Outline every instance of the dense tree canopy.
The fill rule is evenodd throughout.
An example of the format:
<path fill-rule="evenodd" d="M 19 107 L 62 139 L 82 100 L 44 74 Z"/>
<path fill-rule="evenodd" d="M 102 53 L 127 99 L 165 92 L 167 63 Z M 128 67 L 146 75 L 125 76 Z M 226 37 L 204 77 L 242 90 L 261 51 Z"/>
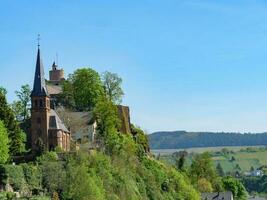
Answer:
<path fill-rule="evenodd" d="M 0 120 L 2 120 L 6 128 L 7 128 L 9 140 L 9 148 L 10 152 L 12 155 L 16 155 L 21 154 L 24 150 L 25 152 L 25 145 L 26 137 L 25 133 L 21 130 L 18 123 L 15 118 L 15 116 L 12 110 L 9 106 L 6 99 L 6 92 L 4 89 L 0 89 Z"/>
<path fill-rule="evenodd" d="M 122 82 L 122 80 L 116 73 L 112 73 L 107 71 L 102 74 L 102 80 L 104 87 L 105 93 L 107 98 L 114 103 L 121 103 L 122 99 L 122 97 L 124 94 L 124 93 L 121 86 Z"/>
<path fill-rule="evenodd" d="M 236 179 L 233 178 L 228 176 L 229 177 L 224 177 L 222 180 L 223 184 L 225 189 L 232 192 L 234 197 L 234 199 L 242 200 L 246 200 L 247 198 L 247 193 L 245 188 L 241 182 Z"/>
<path fill-rule="evenodd" d="M 7 130 L 4 125 L 4 124 L 0 119 L 0 164 L 2 164 L 6 162 L 7 162 L 7 161 L 9 157 L 9 142 Z"/>
<path fill-rule="evenodd" d="M 104 96 L 104 91 L 102 83 L 99 74 L 94 70 L 90 68 L 82 68 L 77 70 L 72 74 L 70 74 L 68 78 L 64 84 L 63 83 L 63 88 L 62 101 L 68 106 L 72 106 L 76 109 L 82 111 L 92 110 L 99 99 Z"/>

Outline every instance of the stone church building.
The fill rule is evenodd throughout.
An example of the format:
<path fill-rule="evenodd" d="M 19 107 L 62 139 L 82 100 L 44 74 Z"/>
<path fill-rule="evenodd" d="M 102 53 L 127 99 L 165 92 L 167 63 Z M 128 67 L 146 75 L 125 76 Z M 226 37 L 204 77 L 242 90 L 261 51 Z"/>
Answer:
<path fill-rule="evenodd" d="M 70 151 L 70 142 L 72 141 L 77 145 L 88 141 L 88 149 L 96 145 L 97 125 L 92 111 L 82 112 L 74 111 L 64 107 L 59 103 L 58 98 L 62 92 L 62 83 L 64 80 L 64 70 L 58 68 L 54 61 L 52 68 L 49 72 L 49 80 L 45 79 L 43 66 L 40 53 L 40 48 L 38 47 L 37 57 L 33 89 L 31 95 L 31 140 L 32 150 L 36 152 L 42 146 L 49 150 L 52 150 L 59 146 L 64 151 Z M 120 132 L 127 134 L 131 134 L 130 112 L 129 107 L 120 105 L 118 105 L 118 114 L 121 121 L 121 127 Z"/>
<path fill-rule="evenodd" d="M 70 151 L 70 145 L 71 137 L 69 129 L 64 125 L 57 112 L 52 108 L 51 103 L 51 97 L 47 90 L 46 81 L 44 75 L 44 70 L 41 58 L 39 46 L 38 48 L 37 58 L 36 65 L 35 74 L 33 88 L 31 95 L 31 105 L 32 103 L 31 112 L 31 142 L 33 151 L 37 151 L 42 145 L 45 149 L 52 150 L 56 147 L 60 147 L 64 151 Z M 50 73 L 50 80 L 51 78 L 56 85 L 58 83 L 58 79 L 64 79 L 63 71 L 57 69 L 55 63 Z"/>

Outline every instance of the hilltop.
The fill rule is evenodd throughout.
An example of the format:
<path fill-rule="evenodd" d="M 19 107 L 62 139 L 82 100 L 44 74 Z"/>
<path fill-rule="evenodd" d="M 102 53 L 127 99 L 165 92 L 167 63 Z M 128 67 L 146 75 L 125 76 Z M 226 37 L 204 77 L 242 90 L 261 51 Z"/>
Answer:
<path fill-rule="evenodd" d="M 151 149 L 175 149 L 182 148 L 201 147 L 205 147 L 228 146 L 248 146 L 267 145 L 267 133 L 243 133 L 245 134 L 237 133 L 228 133 L 222 132 L 218 133 L 212 132 L 196 132 L 176 131 L 170 132 L 164 131 L 156 132 L 149 135 L 148 134 L 151 147 Z"/>

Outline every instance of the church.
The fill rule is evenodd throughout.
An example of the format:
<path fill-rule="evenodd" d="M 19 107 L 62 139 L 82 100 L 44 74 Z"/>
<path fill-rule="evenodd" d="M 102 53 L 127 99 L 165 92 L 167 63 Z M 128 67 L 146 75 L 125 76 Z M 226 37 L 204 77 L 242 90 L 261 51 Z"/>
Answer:
<path fill-rule="evenodd" d="M 49 72 L 49 80 L 45 79 L 43 63 L 42 63 L 39 44 L 38 46 L 37 57 L 33 88 L 31 95 L 31 130 L 30 132 L 31 144 L 33 152 L 40 150 L 40 148 L 44 148 L 48 150 L 53 150 L 57 147 L 64 151 L 70 151 L 70 144 L 72 140 L 74 145 L 75 143 L 77 149 L 83 143 L 87 143 L 87 148 L 93 148 L 96 146 L 97 124 L 92 111 L 82 112 L 71 110 L 62 106 L 58 99 L 62 91 L 62 84 L 64 81 L 64 69 L 59 69 L 55 61 L 52 65 L 52 68 Z M 117 105 L 118 115 L 122 123 L 121 124 L 120 132 L 127 134 L 131 132 L 130 114 L 129 107 L 120 105 Z"/>
<path fill-rule="evenodd" d="M 39 44 L 38 48 L 35 72 L 33 88 L 31 94 L 31 143 L 33 152 L 37 151 L 42 147 L 48 150 L 52 150 L 58 147 L 65 151 L 70 151 L 71 134 L 69 129 L 65 125 L 61 119 L 58 114 L 53 108 L 53 102 L 51 96 L 48 91 L 46 81 L 44 75 L 44 70 L 41 58 Z M 50 70 L 50 79 L 56 84 L 58 84 L 58 80 L 63 79 L 63 71 L 57 69 L 55 64 L 53 64 L 52 72 Z"/>

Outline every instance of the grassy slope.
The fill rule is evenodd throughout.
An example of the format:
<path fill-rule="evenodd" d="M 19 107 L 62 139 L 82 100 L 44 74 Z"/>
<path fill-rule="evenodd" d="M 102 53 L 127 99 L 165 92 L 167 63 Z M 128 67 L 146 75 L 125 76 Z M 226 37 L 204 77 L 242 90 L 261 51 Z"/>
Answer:
<path fill-rule="evenodd" d="M 252 165 L 255 169 L 263 165 L 267 165 L 267 149 L 255 152 L 247 152 L 241 151 L 239 150 L 244 149 L 248 147 L 227 147 L 228 150 L 233 152 L 225 156 L 213 156 L 213 159 L 216 166 L 218 162 L 219 163 L 221 164 L 225 172 L 233 171 L 237 163 L 240 167 L 242 172 L 251 170 L 250 169 Z M 169 154 L 176 152 L 174 151 L 184 150 L 184 149 L 180 149 L 178 150 L 163 150 L 151 151 L 156 154 L 160 153 L 161 155 L 161 159 L 165 160 L 167 162 L 174 164 L 173 158 Z M 208 147 L 204 148 L 195 148 L 185 149 L 187 151 L 190 153 L 202 153 L 206 151 L 212 152 L 221 151 L 223 147 Z M 231 161 L 232 155 L 235 159 L 235 161 Z M 254 147 L 252 148 L 256 148 L 258 147 Z"/>
<path fill-rule="evenodd" d="M 254 169 L 267 164 L 267 151 L 255 152 L 241 152 L 239 151 L 234 154 L 230 154 L 226 157 L 220 156 L 213 157 L 214 160 L 217 165 L 218 161 L 222 166 L 223 168 L 226 172 L 231 171 L 233 171 L 236 165 L 237 164 L 238 164 L 243 172 L 245 171 L 249 171 L 252 165 L 254 168 Z M 234 156 L 236 160 L 232 162 L 230 160 L 232 156 Z"/>

